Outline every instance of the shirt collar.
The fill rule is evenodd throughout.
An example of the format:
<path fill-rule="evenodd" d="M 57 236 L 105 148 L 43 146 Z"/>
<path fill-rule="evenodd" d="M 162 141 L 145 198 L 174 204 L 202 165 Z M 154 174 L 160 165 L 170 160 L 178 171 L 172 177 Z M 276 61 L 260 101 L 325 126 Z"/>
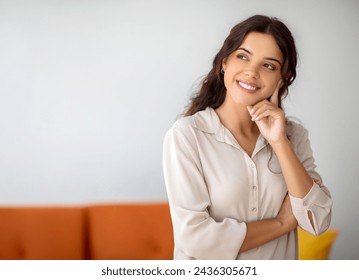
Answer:
<path fill-rule="evenodd" d="M 205 110 L 200 111 L 193 115 L 194 122 L 195 128 L 202 131 L 205 133 L 214 134 L 217 141 L 223 142 L 231 145 L 241 149 L 237 141 L 234 140 L 234 138 L 227 128 L 224 127 L 214 109 L 208 106 Z M 268 144 L 264 137 L 260 134 L 257 140 L 256 146 L 252 156 L 253 156 L 257 153 L 264 147 Z"/>
<path fill-rule="evenodd" d="M 193 115 L 195 127 L 203 132 L 216 135 L 217 140 L 223 141 L 224 137 L 225 128 L 220 121 L 220 120 L 217 114 L 213 108 L 209 107 L 208 106 L 205 110 L 197 112 L 195 115 Z"/>

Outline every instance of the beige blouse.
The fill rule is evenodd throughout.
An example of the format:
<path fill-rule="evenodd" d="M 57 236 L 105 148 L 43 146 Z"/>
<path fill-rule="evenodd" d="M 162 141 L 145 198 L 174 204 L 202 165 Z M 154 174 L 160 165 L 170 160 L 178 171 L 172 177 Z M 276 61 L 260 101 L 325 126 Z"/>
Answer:
<path fill-rule="evenodd" d="M 215 111 L 211 107 L 192 116 L 179 119 L 167 133 L 164 140 L 163 159 L 164 176 L 169 200 L 175 240 L 174 259 L 297 259 L 297 235 L 296 230 L 261 246 L 245 252 L 239 253 L 246 234 L 246 222 L 276 217 L 287 191 L 286 185 L 276 156 L 263 136 L 259 136 L 253 153 L 251 157 L 243 150 L 230 132 L 221 123 Z M 306 170 L 313 179 L 313 185 L 309 193 L 302 199 L 290 196 L 293 211 L 300 227 L 313 234 L 318 235 L 324 232 L 330 225 L 332 200 L 329 191 L 322 183 L 321 177 L 315 170 L 316 166 L 312 154 L 307 130 L 297 123 L 287 122 L 287 132 L 296 153 Z M 308 217 L 308 210 L 312 213 L 314 224 L 313 228 Z"/>

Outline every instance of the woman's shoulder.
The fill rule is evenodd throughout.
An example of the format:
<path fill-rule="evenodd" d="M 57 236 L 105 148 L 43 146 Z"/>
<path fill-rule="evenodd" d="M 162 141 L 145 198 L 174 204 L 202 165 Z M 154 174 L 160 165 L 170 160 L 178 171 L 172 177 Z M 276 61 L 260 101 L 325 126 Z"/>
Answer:
<path fill-rule="evenodd" d="M 192 142 L 194 138 L 193 136 L 194 134 L 194 126 L 195 128 L 193 116 L 182 116 L 174 122 L 170 128 L 166 133 L 164 142 L 176 142 L 181 141 Z"/>
<path fill-rule="evenodd" d="M 207 108 L 207 109 L 199 111 L 196 113 L 190 116 L 184 116 L 176 120 L 172 126 L 170 130 L 176 130 L 184 132 L 186 132 L 198 130 L 206 132 L 210 132 L 213 125 L 213 113 L 213 109 L 211 108 Z"/>
<path fill-rule="evenodd" d="M 291 141 L 293 142 L 297 142 L 304 137 L 308 137 L 308 131 L 306 127 L 301 123 L 297 120 L 289 120 L 288 119 L 286 129 L 287 127 L 287 134 Z"/>
<path fill-rule="evenodd" d="M 172 126 L 167 132 L 165 136 L 164 141 L 165 146 L 168 145 L 174 145 L 184 147 L 184 146 L 188 148 L 191 147 L 195 150 L 197 145 L 198 135 L 197 135 L 199 131 L 197 127 L 196 121 L 198 116 L 196 112 L 196 114 L 189 116 L 185 116 L 181 117 L 174 122 Z"/>
<path fill-rule="evenodd" d="M 195 124 L 193 116 L 182 116 L 176 120 L 173 124 L 169 131 L 178 131 L 185 132 L 191 130 L 195 127 Z"/>

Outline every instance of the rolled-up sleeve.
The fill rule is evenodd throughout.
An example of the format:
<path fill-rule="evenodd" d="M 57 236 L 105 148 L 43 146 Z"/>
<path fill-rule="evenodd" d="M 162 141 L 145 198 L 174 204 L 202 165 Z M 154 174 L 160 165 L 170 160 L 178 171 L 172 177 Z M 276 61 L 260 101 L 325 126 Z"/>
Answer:
<path fill-rule="evenodd" d="M 290 196 L 293 212 L 297 220 L 300 227 L 306 231 L 314 235 L 320 235 L 328 229 L 331 220 L 332 200 L 329 190 L 323 184 L 321 176 L 316 171 L 316 167 L 311 148 L 307 130 L 303 127 L 297 124 L 295 139 L 291 140 L 294 142 L 297 155 L 306 170 L 313 180 L 313 185 L 311 189 L 304 198 L 299 198 Z M 311 213 L 313 224 L 313 226 L 308 216 L 309 212 Z"/>
<path fill-rule="evenodd" d="M 194 128 L 186 126 L 185 124 L 177 122 L 167 133 L 164 140 L 163 151 L 163 163 L 164 175 L 170 207 L 174 233 L 175 247 L 175 258 L 182 259 L 236 259 L 246 234 L 246 224 L 231 218 L 226 218 L 221 221 L 215 221 L 210 215 L 208 210 L 211 205 L 211 202 L 206 184 L 203 176 L 200 158 L 198 150 L 198 140 Z"/>

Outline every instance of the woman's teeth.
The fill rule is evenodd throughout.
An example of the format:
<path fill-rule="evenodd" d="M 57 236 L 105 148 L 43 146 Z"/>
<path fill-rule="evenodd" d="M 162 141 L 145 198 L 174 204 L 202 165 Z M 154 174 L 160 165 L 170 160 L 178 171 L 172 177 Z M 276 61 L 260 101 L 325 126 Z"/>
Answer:
<path fill-rule="evenodd" d="M 245 83 L 239 82 L 238 82 L 240 86 L 248 90 L 252 90 L 253 91 L 257 89 L 256 87 L 251 86 Z"/>

